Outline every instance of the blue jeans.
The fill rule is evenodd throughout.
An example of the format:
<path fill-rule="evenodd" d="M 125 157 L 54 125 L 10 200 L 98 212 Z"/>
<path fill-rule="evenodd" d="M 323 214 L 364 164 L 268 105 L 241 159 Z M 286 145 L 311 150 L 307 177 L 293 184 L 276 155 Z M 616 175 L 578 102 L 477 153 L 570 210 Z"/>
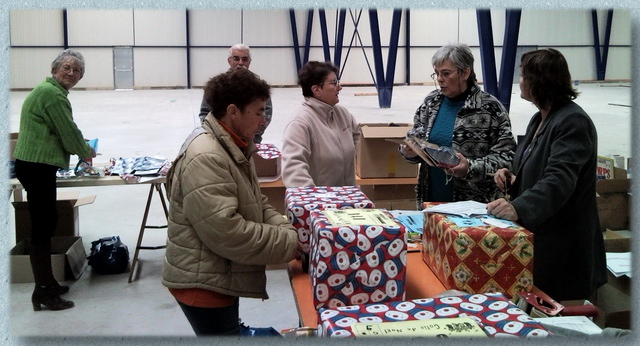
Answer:
<path fill-rule="evenodd" d="M 219 308 L 205 308 L 190 306 L 182 303 L 178 301 L 178 303 L 189 322 L 192 328 L 197 336 L 240 336 L 239 307 L 239 299 L 236 298 L 235 303 L 230 306 Z"/>

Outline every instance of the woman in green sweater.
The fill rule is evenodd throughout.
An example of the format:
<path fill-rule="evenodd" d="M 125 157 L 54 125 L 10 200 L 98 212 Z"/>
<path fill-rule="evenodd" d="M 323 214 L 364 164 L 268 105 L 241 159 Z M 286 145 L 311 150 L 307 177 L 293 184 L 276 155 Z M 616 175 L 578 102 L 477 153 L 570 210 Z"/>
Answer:
<path fill-rule="evenodd" d="M 73 120 L 71 106 L 67 97 L 69 90 L 77 84 L 84 74 L 84 57 L 79 53 L 68 49 L 61 52 L 52 64 L 51 76 L 34 88 L 24 101 L 21 113 L 19 135 L 15 150 L 15 168 L 16 176 L 27 192 L 28 204 L 32 226 L 29 253 L 35 284 L 32 300 L 34 311 L 40 311 L 43 304 L 50 310 L 64 310 L 74 306 L 73 302 L 62 299 L 59 295 L 68 292 L 69 287 L 59 285 L 53 276 L 51 264 L 51 238 L 57 226 L 58 216 L 56 204 L 56 173 L 59 168 L 68 168 L 71 153 L 87 159 L 95 157 L 95 152 L 89 145 Z"/>

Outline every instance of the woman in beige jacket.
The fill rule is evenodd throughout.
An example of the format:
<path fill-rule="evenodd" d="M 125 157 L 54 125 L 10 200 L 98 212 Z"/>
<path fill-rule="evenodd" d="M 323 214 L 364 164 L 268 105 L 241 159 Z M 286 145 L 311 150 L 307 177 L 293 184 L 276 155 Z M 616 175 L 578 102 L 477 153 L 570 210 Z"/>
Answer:
<path fill-rule="evenodd" d="M 205 87 L 205 96 L 212 109 L 203 122 L 203 127 L 197 128 L 185 143 L 168 175 L 170 209 L 167 245 L 162 282 L 175 297 L 197 335 L 239 335 L 247 328 L 239 324 L 238 307 L 239 297 L 246 297 L 267 299 L 265 265 L 290 262 L 295 257 L 298 245 L 296 232 L 292 225 L 268 203 L 267 198 L 261 192 L 251 156 L 257 149 L 252 140 L 260 127 L 265 125 L 264 108 L 270 93 L 269 85 L 247 69 L 240 69 L 218 75 L 210 80 Z"/>
<path fill-rule="evenodd" d="M 359 124 L 347 109 L 337 104 L 339 100 L 339 93 L 341 89 L 337 67 L 328 62 L 309 61 L 301 70 L 299 74 L 299 81 L 305 100 L 297 111 L 294 119 L 285 127 L 282 150 L 282 177 L 285 187 L 333 186 L 350 186 L 355 185 L 355 149 L 360 137 Z"/>

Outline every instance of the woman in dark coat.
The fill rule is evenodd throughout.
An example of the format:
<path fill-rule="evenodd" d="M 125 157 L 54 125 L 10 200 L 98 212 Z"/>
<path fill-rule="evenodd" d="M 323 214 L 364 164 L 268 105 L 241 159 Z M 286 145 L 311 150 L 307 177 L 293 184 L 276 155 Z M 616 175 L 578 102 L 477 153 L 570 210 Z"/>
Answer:
<path fill-rule="evenodd" d="M 524 138 L 519 144 L 514 157 L 513 172 L 503 169 L 498 171 L 494 179 L 500 188 L 510 194 L 514 198 L 511 202 L 502 198 L 487 204 L 488 212 L 498 217 L 516 221 L 534 233 L 534 285 L 557 301 L 589 298 L 598 287 L 606 283 L 606 262 L 603 238 L 600 226 L 596 201 L 597 132 L 592 121 L 585 111 L 573 101 L 579 95 L 572 86 L 571 78 L 566 60 L 560 52 L 554 49 L 542 49 L 526 53 L 522 56 L 520 86 L 522 98 L 532 102 L 539 110 L 530 121 Z"/>

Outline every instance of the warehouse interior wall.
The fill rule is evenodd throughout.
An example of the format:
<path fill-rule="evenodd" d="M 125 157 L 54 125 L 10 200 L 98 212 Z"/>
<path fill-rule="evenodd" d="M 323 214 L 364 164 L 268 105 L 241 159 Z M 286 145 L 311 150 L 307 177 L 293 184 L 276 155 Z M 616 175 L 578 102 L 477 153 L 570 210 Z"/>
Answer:
<path fill-rule="evenodd" d="M 133 89 L 202 87 L 210 77 L 227 69 L 226 59 L 230 45 L 241 42 L 251 46 L 253 59 L 251 69 L 274 86 L 294 86 L 298 82 L 289 9 L 219 9 L 17 9 L 10 11 L 10 86 L 12 90 L 29 90 L 50 73 L 50 64 L 60 50 L 67 47 L 79 50 L 86 58 L 86 73 L 76 89 L 115 89 L 114 48 L 130 47 L 133 52 Z M 481 64 L 476 9 L 410 9 L 408 23 L 406 10 L 402 15 L 398 52 L 395 68 L 394 84 L 429 84 L 432 71 L 430 59 L 437 48 L 451 42 L 461 42 L 470 45 L 476 58 L 476 72 L 481 83 L 483 79 Z M 556 10 L 523 9 L 517 46 L 532 49 L 540 47 L 553 47 L 560 50 L 568 60 L 573 79 L 586 81 L 597 79 L 591 9 Z M 347 8 L 346 22 L 343 40 L 340 80 L 346 85 L 374 85 L 372 38 L 368 10 Z M 606 80 L 631 80 L 631 27 L 629 11 L 616 9 L 613 16 Z M 505 9 L 492 9 L 491 13 L 497 70 L 499 70 L 505 26 Z M 316 9 L 313 14 L 310 39 L 309 60 L 324 60 L 322 37 L 319 15 Z M 385 70 L 393 10 L 377 10 Z M 333 59 L 337 32 L 338 9 L 325 9 L 330 49 Z M 299 43 L 304 47 L 310 10 L 295 9 L 294 13 Z M 605 10 L 599 12 L 600 43 L 604 42 Z M 408 69 L 405 56 L 410 51 Z"/>

